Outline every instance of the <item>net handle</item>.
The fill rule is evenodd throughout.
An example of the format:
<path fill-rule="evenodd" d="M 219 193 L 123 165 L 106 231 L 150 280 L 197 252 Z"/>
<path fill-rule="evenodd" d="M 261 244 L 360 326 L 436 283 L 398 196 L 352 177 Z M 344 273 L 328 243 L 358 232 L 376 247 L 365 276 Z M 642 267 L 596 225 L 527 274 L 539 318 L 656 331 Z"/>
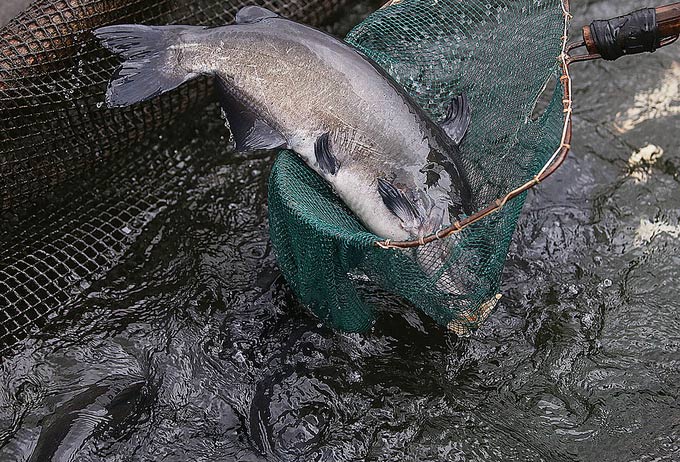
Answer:
<path fill-rule="evenodd" d="M 572 134 L 572 85 L 569 70 L 569 66 L 573 60 L 567 51 L 568 47 L 567 43 L 569 23 L 572 18 L 569 0 L 561 0 L 564 20 L 561 52 L 558 59 L 561 70 L 560 81 L 563 87 L 563 101 L 565 118 L 560 145 L 538 174 L 532 179 L 474 214 L 456 222 L 447 228 L 443 229 L 436 233 L 418 240 L 404 241 L 394 241 L 388 240 L 376 241 L 375 245 L 384 249 L 399 249 L 412 248 L 428 244 L 436 240 L 444 239 L 502 209 L 506 203 L 539 184 L 555 172 L 565 161 L 569 153 Z M 395 0 L 387 4 L 400 2 Z"/>
<path fill-rule="evenodd" d="M 641 9 L 622 16 L 606 20 L 597 20 L 582 28 L 583 42 L 591 57 L 609 60 L 615 60 L 625 55 L 654 51 L 677 40 L 680 33 L 680 1 L 676 3 L 658 7 Z"/>
<path fill-rule="evenodd" d="M 662 38 L 677 36 L 680 34 L 680 2 L 676 2 L 676 3 L 656 8 L 656 12 L 660 34 Z"/>

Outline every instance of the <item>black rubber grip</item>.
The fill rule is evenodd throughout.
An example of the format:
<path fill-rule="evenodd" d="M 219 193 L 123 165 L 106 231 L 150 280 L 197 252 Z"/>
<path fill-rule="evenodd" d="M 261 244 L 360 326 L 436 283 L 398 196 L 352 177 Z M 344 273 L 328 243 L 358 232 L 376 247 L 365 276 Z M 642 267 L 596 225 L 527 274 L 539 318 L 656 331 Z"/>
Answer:
<path fill-rule="evenodd" d="M 648 8 L 639 10 L 623 16 L 607 20 L 596 20 L 590 26 L 591 34 L 601 56 L 604 60 L 615 60 L 625 55 L 647 52 L 654 52 L 660 45 L 660 37 L 655 8 Z"/>

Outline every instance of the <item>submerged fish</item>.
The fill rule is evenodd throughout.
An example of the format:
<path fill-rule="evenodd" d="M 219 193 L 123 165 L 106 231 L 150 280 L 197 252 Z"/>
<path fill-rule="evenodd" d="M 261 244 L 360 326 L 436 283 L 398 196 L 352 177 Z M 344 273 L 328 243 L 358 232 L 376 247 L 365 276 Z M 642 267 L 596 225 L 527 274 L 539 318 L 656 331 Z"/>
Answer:
<path fill-rule="evenodd" d="M 350 45 L 315 29 L 285 19 L 263 8 L 252 6 L 240 10 L 233 25 L 220 27 L 116 25 L 97 29 L 94 33 L 108 49 L 121 55 L 125 60 L 109 84 L 106 99 L 108 106 L 126 106 L 168 91 L 200 75 L 215 76 L 221 104 L 233 135 L 237 150 L 244 151 L 285 147 L 294 151 L 332 186 L 337 194 L 370 231 L 385 239 L 402 240 L 425 236 L 448 224 L 460 214 L 470 213 L 471 195 L 469 184 L 460 164 L 458 144 L 466 132 L 470 119 L 469 104 L 464 96 L 455 97 L 448 108 L 446 120 L 440 125 L 432 121 L 395 81 L 376 64 Z"/>

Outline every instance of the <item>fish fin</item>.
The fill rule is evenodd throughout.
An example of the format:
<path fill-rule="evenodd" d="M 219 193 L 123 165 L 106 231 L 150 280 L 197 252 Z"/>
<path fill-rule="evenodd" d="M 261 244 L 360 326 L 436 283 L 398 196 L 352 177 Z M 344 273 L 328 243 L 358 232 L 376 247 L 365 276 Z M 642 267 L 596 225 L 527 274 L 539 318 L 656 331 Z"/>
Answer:
<path fill-rule="evenodd" d="M 468 99 L 464 94 L 460 94 L 452 99 L 447 109 L 446 118 L 442 121 L 440 125 L 448 135 L 456 144 L 460 144 L 464 137 L 468 129 L 471 118 L 471 112 Z"/>
<path fill-rule="evenodd" d="M 268 18 L 277 18 L 281 16 L 265 8 L 258 6 L 253 5 L 241 8 L 237 13 L 235 17 L 235 24 L 248 24 L 255 23 Z"/>
<path fill-rule="evenodd" d="M 197 76 L 198 74 L 182 71 L 176 66 L 169 66 L 169 46 L 179 42 L 179 33 L 193 29 L 204 29 L 196 26 L 148 26 L 135 24 L 108 26 L 96 29 L 94 33 L 104 47 L 125 59 L 115 72 L 109 83 L 106 94 L 106 102 L 109 107 L 121 107 L 144 101 L 176 88 L 185 82 Z"/>
<path fill-rule="evenodd" d="M 386 207 L 406 225 L 405 227 L 413 227 L 413 224 L 422 223 L 423 219 L 419 211 L 410 199 L 404 193 L 389 182 L 381 178 L 378 178 L 378 191 Z"/>
<path fill-rule="evenodd" d="M 228 86 L 223 79 L 217 77 L 216 82 L 220 104 L 226 117 L 236 145 L 236 150 L 240 152 L 257 150 L 262 149 L 273 149 L 286 144 L 286 139 L 282 134 L 273 128 L 250 108 L 233 95 Z"/>
<path fill-rule="evenodd" d="M 336 175 L 340 167 L 338 159 L 330 152 L 329 133 L 327 132 L 318 137 L 315 142 L 314 149 L 316 160 L 322 171 L 331 175 Z"/>

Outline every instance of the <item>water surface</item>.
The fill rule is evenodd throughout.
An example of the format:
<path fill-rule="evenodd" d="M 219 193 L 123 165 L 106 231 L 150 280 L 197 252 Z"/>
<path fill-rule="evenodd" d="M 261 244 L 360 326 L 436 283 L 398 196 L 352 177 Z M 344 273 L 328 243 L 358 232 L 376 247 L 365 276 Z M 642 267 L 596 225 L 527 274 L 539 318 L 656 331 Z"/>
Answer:
<path fill-rule="evenodd" d="M 47 326 L 0 363 L 0 460 L 336 461 L 648 461 L 680 459 L 680 288 L 680 205 L 678 135 L 680 116 L 680 45 L 649 56 L 575 66 L 574 142 L 570 159 L 555 176 L 530 195 L 512 245 L 504 274 L 503 297 L 496 311 L 473 337 L 461 339 L 449 334 L 406 304 L 386 299 L 376 328 L 364 334 L 342 334 L 326 328 L 295 300 L 276 267 L 266 222 L 266 187 L 273 154 L 246 155 L 229 153 L 218 135 L 222 124 L 215 106 L 172 133 L 184 148 L 165 149 L 168 134 L 160 134 L 137 163 L 98 174 L 92 186 L 67 193 L 68 202 L 24 225 L 28 234 L 56 228 L 55 239 L 96 221 L 91 212 L 116 217 L 118 237 L 103 257 L 114 263 L 109 271 L 82 280 Z M 641 5 L 632 1 L 589 1 L 575 5 L 576 23 L 629 11 Z M 169 172 L 150 183 L 146 175 L 154 168 Z"/>

